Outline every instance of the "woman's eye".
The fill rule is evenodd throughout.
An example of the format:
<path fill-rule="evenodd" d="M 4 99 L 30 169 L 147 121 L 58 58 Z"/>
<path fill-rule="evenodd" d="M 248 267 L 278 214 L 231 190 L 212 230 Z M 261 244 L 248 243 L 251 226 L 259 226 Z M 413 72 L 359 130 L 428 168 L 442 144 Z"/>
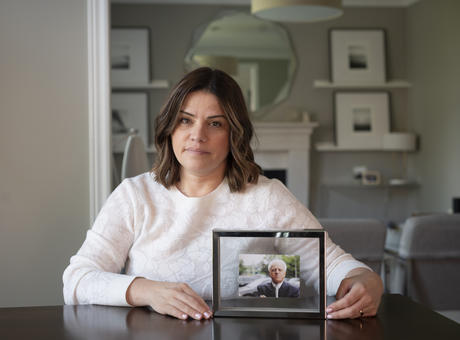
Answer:
<path fill-rule="evenodd" d="M 209 124 L 213 127 L 221 127 L 222 125 L 222 123 L 218 121 L 214 121 Z"/>
<path fill-rule="evenodd" d="M 181 118 L 179 122 L 182 124 L 186 124 L 190 123 L 190 119 L 188 118 L 182 117 L 184 118 Z"/>

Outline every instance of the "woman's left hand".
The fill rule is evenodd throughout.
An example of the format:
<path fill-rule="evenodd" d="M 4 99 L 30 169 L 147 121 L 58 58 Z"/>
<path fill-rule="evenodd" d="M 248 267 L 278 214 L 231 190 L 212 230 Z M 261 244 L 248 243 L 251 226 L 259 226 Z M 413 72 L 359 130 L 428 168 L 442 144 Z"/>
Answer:
<path fill-rule="evenodd" d="M 381 279 L 376 273 L 364 268 L 356 268 L 348 273 L 345 279 L 343 279 L 337 291 L 336 298 L 337 300 L 326 308 L 327 316 L 328 319 L 361 318 L 359 317 L 375 316 L 378 309 L 383 291 L 383 284 Z"/>

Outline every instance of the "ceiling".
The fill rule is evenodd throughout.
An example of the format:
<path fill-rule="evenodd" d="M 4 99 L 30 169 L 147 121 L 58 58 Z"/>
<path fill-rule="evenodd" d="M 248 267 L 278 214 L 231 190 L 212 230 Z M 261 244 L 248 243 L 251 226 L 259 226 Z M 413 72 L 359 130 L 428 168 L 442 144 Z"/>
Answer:
<path fill-rule="evenodd" d="M 250 6 L 250 0 L 110 0 L 111 3 L 141 4 L 194 4 L 223 5 L 243 5 Z M 344 7 L 406 7 L 412 5 L 420 0 L 342 0 Z"/>

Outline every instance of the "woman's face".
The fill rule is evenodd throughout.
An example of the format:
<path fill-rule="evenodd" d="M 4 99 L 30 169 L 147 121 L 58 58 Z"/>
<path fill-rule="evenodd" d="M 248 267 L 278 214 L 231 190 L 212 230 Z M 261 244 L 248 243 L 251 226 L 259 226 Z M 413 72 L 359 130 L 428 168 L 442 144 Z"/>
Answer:
<path fill-rule="evenodd" d="M 178 123 L 172 134 L 172 144 L 174 153 L 181 166 L 181 174 L 200 176 L 218 176 L 223 178 L 226 167 L 226 160 L 229 150 L 229 138 L 230 130 L 228 122 L 216 96 L 211 93 L 203 91 L 198 91 L 188 94 L 180 110 Z"/>

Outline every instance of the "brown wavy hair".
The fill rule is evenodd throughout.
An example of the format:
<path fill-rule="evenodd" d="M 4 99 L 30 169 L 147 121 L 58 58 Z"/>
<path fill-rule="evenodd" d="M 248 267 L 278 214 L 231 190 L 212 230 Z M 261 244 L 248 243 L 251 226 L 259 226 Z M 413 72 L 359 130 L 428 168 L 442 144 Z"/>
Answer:
<path fill-rule="evenodd" d="M 152 170 L 155 175 L 155 180 L 168 188 L 180 181 L 180 164 L 176 158 L 173 151 L 171 136 L 179 120 L 179 112 L 187 95 L 196 91 L 205 91 L 213 94 L 217 97 L 230 126 L 230 149 L 227 159 L 226 175 L 231 192 L 243 192 L 247 183 L 257 183 L 261 168 L 255 163 L 253 153 L 250 144 L 254 132 L 242 92 L 237 82 L 223 71 L 206 67 L 201 67 L 185 75 L 171 91 L 167 100 L 155 120 L 155 141 L 157 156 Z"/>

